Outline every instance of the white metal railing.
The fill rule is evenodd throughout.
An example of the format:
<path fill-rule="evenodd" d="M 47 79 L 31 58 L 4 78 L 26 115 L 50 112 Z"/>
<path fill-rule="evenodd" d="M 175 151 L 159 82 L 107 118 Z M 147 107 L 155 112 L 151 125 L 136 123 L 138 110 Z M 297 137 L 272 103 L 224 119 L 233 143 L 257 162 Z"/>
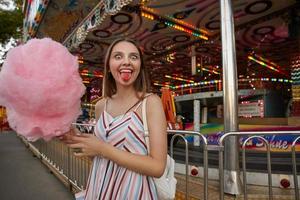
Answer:
<path fill-rule="evenodd" d="M 42 140 L 39 140 L 33 143 L 26 142 L 35 148 L 39 155 L 43 159 L 51 165 L 58 171 L 61 176 L 65 178 L 71 190 L 74 189 L 77 191 L 85 189 L 91 165 L 91 161 L 87 159 L 75 157 L 71 149 L 58 140 L 54 139 L 49 142 L 46 142 Z M 168 134 L 173 134 L 170 145 L 170 156 L 174 157 L 173 148 L 174 139 L 177 137 L 181 138 L 185 144 L 185 162 L 186 176 L 185 187 L 186 191 L 185 195 L 187 200 L 189 197 L 189 176 L 188 143 L 185 136 L 199 136 L 202 141 L 203 149 L 203 165 L 204 183 L 203 185 L 204 189 L 204 193 L 203 195 L 204 199 L 208 199 L 208 173 L 207 144 L 207 140 L 205 136 L 197 132 L 192 131 L 176 130 L 167 130 Z M 76 127 L 80 130 L 93 130 L 95 126 L 88 124 L 83 124 L 75 123 Z"/>
<path fill-rule="evenodd" d="M 273 199 L 272 185 L 271 168 L 271 156 L 270 145 L 268 141 L 261 136 L 268 135 L 300 135 L 300 131 L 259 131 L 261 132 L 253 131 L 249 131 L 247 132 L 230 132 L 223 135 L 219 140 L 219 169 L 220 191 L 220 200 L 224 200 L 224 155 L 223 157 L 224 151 L 224 144 L 225 140 L 231 136 L 250 136 L 242 143 L 242 147 L 243 155 L 242 153 L 243 167 L 243 183 L 244 199 L 247 200 L 247 190 L 246 169 L 246 156 L 245 147 L 248 141 L 252 140 L 252 139 L 256 138 L 262 141 L 267 148 L 267 163 L 268 177 L 269 199 Z M 296 161 L 295 150 L 295 146 L 300 137 L 297 137 L 294 141 L 292 145 L 292 151 L 293 159 L 292 163 L 293 169 L 293 175 L 295 183 L 295 194 L 296 200 L 299 200 L 298 189 L 299 191 L 297 180 Z"/>
<path fill-rule="evenodd" d="M 186 191 L 185 198 L 188 199 L 189 197 L 189 164 L 188 157 L 189 159 L 188 143 L 185 137 L 183 136 L 191 136 L 189 135 L 195 136 L 199 136 L 202 142 L 203 148 L 203 164 L 204 190 L 204 199 L 208 199 L 208 157 L 207 144 L 207 140 L 205 136 L 198 132 L 191 131 L 177 130 L 167 130 L 168 134 L 176 134 L 172 136 L 172 138 L 170 144 L 170 149 L 171 157 L 173 157 L 173 149 L 174 139 L 177 137 L 179 137 L 183 139 L 185 144 L 185 167 L 186 171 L 185 173 L 186 179 L 185 184 L 186 182 Z"/>
<path fill-rule="evenodd" d="M 186 192 L 185 197 L 189 199 L 189 149 L 187 140 L 184 136 L 199 136 L 202 142 L 200 144 L 203 148 L 203 179 L 204 183 L 203 185 L 204 189 L 203 198 L 208 200 L 208 151 L 213 150 L 217 150 L 219 155 L 219 179 L 220 181 L 219 188 L 220 186 L 219 199 L 224 200 L 224 144 L 227 138 L 231 136 L 242 136 L 246 137 L 241 145 L 242 155 L 243 189 L 244 195 L 244 199 L 247 199 L 247 180 L 246 171 L 247 173 L 246 164 L 246 143 L 254 139 L 258 139 L 266 145 L 268 181 L 269 195 L 269 199 L 273 199 L 272 186 L 271 156 L 270 143 L 262 136 L 271 135 L 294 135 L 298 136 L 293 142 L 291 148 L 293 173 L 295 193 L 295 199 L 299 200 L 299 192 L 297 174 L 296 152 L 295 147 L 300 139 L 300 131 L 273 131 L 251 132 L 232 132 L 224 134 L 220 137 L 218 146 L 212 145 L 208 145 L 206 137 L 202 134 L 194 131 L 174 130 L 167 130 L 168 134 L 173 134 L 170 145 L 170 154 L 172 158 L 174 155 L 174 142 L 175 138 L 180 138 L 184 141 L 185 151 L 185 188 Z M 86 158 L 79 158 L 74 156 L 72 150 L 70 149 L 64 144 L 58 140 L 55 139 L 49 142 L 45 142 L 41 140 L 33 143 L 27 143 L 35 147 L 40 155 L 40 157 L 46 161 L 56 169 L 67 181 L 71 189 L 80 190 L 85 189 L 92 161 Z M 89 124 L 74 124 L 79 128 L 79 126 L 85 126 L 86 130 L 94 130 L 86 126 L 94 126 Z"/>

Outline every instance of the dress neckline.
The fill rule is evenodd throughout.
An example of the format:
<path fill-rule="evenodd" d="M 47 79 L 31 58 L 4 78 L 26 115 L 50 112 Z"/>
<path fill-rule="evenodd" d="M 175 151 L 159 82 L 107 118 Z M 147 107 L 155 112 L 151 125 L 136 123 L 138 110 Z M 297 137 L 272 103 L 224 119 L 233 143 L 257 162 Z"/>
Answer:
<path fill-rule="evenodd" d="M 127 114 L 132 112 L 133 111 L 126 112 L 128 113 L 118 115 L 114 117 L 115 116 L 113 116 L 108 112 L 105 110 L 104 111 L 108 116 L 114 120 L 119 119 L 117 118 L 123 117 Z"/>
<path fill-rule="evenodd" d="M 114 117 L 108 112 L 105 109 L 102 114 L 103 115 L 105 114 L 109 116 L 110 120 L 111 121 L 107 123 L 115 122 L 119 119 L 123 119 L 121 120 L 125 119 L 126 115 L 129 115 L 130 113 L 130 117 L 132 113 L 137 117 L 142 124 L 143 124 L 143 122 L 141 118 L 138 113 L 134 110 L 132 110 L 124 114 L 119 115 Z M 102 116 L 102 117 L 106 118 L 103 116 Z"/>

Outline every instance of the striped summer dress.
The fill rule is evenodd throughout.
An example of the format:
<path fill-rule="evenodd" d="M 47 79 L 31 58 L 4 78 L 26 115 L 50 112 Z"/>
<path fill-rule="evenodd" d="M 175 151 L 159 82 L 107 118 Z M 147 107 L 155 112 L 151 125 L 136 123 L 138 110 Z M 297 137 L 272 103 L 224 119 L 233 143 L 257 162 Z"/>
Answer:
<path fill-rule="evenodd" d="M 93 163 L 87 187 L 86 195 L 85 199 L 88 200 L 126 200 L 138 200 L 136 199 L 146 200 L 157 199 L 156 188 L 154 184 L 153 178 L 132 171 L 120 166 L 112 161 L 99 157 L 95 157 Z M 144 129 L 142 121 L 136 111 L 140 104 L 135 107 L 134 111 L 130 111 L 123 115 L 118 116 L 114 118 L 106 111 L 106 102 L 105 105 L 104 110 L 99 119 L 96 125 L 96 129 L 95 133 L 97 137 L 115 146 L 116 148 L 136 154 L 147 155 L 148 153 L 144 138 Z"/>

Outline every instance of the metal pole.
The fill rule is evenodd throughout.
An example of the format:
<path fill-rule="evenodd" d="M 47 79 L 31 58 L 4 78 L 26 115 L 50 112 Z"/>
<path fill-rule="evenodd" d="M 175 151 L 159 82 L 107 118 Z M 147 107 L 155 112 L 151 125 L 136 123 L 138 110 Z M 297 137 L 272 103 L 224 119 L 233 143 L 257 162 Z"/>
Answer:
<path fill-rule="evenodd" d="M 271 158 L 270 145 L 266 140 L 267 150 L 267 160 L 268 176 L 268 180 L 269 196 L 269 200 L 273 200 L 272 182 L 272 178 L 271 163 Z"/>
<path fill-rule="evenodd" d="M 220 200 L 224 200 L 224 163 L 223 165 L 224 160 L 223 155 L 224 151 L 224 147 L 222 143 L 220 144 L 223 146 L 220 146 L 219 153 L 219 179 L 220 191 L 219 195 L 220 194 L 219 198 Z"/>
<path fill-rule="evenodd" d="M 293 173 L 294 184 L 295 192 L 295 199 L 298 200 L 300 199 L 299 196 L 299 188 L 298 184 L 297 169 L 296 155 L 295 146 L 297 143 L 299 139 L 300 141 L 300 136 L 298 137 L 293 141 L 292 146 L 292 157 Z"/>
<path fill-rule="evenodd" d="M 232 8 L 231 4 L 231 0 L 220 0 L 221 16 L 221 27 L 222 49 L 223 80 L 224 118 L 224 129 L 225 133 L 230 132 L 238 131 L 237 92 L 237 70 L 235 46 L 234 25 Z M 225 142 L 225 147 L 224 151 L 225 155 L 225 175 L 224 179 L 225 183 L 224 191 L 227 193 L 236 195 L 241 193 L 241 181 L 239 176 L 238 153 L 238 145 L 237 136 L 229 137 Z"/>
<path fill-rule="evenodd" d="M 246 151 L 244 147 L 244 144 L 243 146 L 242 156 L 243 174 L 243 179 L 244 195 L 244 200 L 248 200 L 247 195 L 247 183 L 246 168 Z M 245 145 L 246 143 L 244 142 Z"/>
<path fill-rule="evenodd" d="M 188 154 L 188 143 L 186 139 L 182 135 L 186 136 L 187 135 L 196 135 L 201 139 L 203 146 L 203 161 L 204 171 L 203 169 L 204 177 L 204 199 L 207 200 L 208 198 L 208 152 L 207 141 L 206 137 L 202 134 L 198 132 L 181 130 L 167 130 L 168 134 L 176 133 L 175 134 L 171 140 L 170 150 L 171 152 L 171 157 L 173 157 L 173 143 L 175 136 L 177 137 L 181 136 L 184 140 L 186 145 L 186 181 L 187 179 L 186 186 L 186 190 L 189 191 L 188 186 Z M 186 199 L 188 199 L 188 195 L 186 193 Z"/>
<path fill-rule="evenodd" d="M 196 100 L 196 98 L 193 102 L 194 112 L 194 131 L 196 132 L 200 132 L 200 100 Z M 200 146 L 200 137 L 196 135 L 192 136 L 194 137 L 194 146 Z"/>
<path fill-rule="evenodd" d="M 204 200 L 207 200 L 208 198 L 208 156 L 207 143 L 206 145 L 204 141 L 203 142 L 203 164 L 204 174 L 203 172 L 204 176 Z"/>
<path fill-rule="evenodd" d="M 67 148 L 67 175 L 69 187 L 70 191 L 72 191 L 71 176 L 71 152 L 70 148 Z"/>
<path fill-rule="evenodd" d="M 174 160 L 173 153 L 173 148 L 174 140 L 176 137 L 180 137 L 184 140 L 185 144 L 185 165 L 186 173 L 185 171 L 186 175 L 185 173 L 186 179 L 186 190 L 185 199 L 189 199 L 189 166 L 188 168 L 189 160 L 188 143 L 186 139 L 183 135 L 177 134 L 176 134 L 172 136 L 170 144 L 171 144 L 170 149 L 170 154 L 172 155 L 170 155 Z"/>
<path fill-rule="evenodd" d="M 246 200 L 248 199 L 247 194 L 247 185 L 246 166 L 246 145 L 248 142 L 249 141 L 255 138 L 256 138 L 262 141 L 266 147 L 267 151 L 267 157 L 268 175 L 268 181 L 269 195 L 269 199 L 272 200 L 273 198 L 272 187 L 272 183 L 271 164 L 271 158 L 270 149 L 270 145 L 266 139 L 261 136 L 260 136 L 255 135 L 248 138 L 244 141 L 242 145 L 243 163 L 243 176 L 244 194 L 244 200 Z"/>

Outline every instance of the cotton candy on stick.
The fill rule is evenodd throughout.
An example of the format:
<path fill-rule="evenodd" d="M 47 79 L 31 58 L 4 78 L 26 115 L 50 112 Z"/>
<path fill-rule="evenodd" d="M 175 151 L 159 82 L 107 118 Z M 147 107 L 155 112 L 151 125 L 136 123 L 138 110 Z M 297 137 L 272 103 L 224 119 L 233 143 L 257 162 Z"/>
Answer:
<path fill-rule="evenodd" d="M 63 45 L 48 38 L 43 39 L 32 39 L 25 44 L 14 48 L 9 51 L 0 72 L 0 105 L 6 106 L 8 121 L 11 128 L 28 139 L 32 141 L 42 138 L 48 140 L 56 136 L 61 135 L 69 130 L 71 125 L 81 113 L 80 100 L 85 91 L 85 88 L 78 72 L 78 64 L 77 57 L 72 55 Z"/>

